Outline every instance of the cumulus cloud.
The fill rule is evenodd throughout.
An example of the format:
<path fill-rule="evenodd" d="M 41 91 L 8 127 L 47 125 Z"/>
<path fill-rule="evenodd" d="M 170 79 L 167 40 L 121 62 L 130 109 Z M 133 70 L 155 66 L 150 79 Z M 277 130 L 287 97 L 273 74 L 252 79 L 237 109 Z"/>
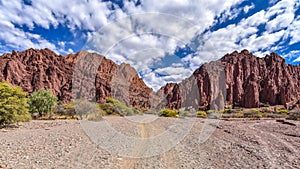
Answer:
<path fill-rule="evenodd" d="M 203 43 L 197 47 L 197 52 L 193 55 L 188 55 L 183 60 L 189 63 L 191 67 L 196 67 L 206 62 L 220 58 L 226 53 L 236 50 L 248 49 L 259 57 L 263 57 L 270 52 L 278 50 L 283 48 L 280 41 L 285 40 L 289 37 L 291 38 L 290 45 L 300 41 L 300 35 L 299 15 L 295 20 L 294 18 L 295 12 L 299 6 L 295 1 L 280 1 L 266 10 L 262 10 L 246 18 L 243 18 L 238 24 L 232 24 L 214 31 L 207 31 L 204 35 L 199 37 L 198 40 Z M 262 26 L 266 29 L 262 30 L 257 27 Z"/>
<path fill-rule="evenodd" d="M 96 51 L 104 55 L 118 63 L 125 62 L 129 63 L 136 68 L 147 84 L 156 90 L 163 84 L 170 82 L 177 82 L 191 75 L 192 71 L 204 63 L 218 59 L 229 52 L 246 48 L 260 56 L 265 55 L 268 50 L 283 50 L 284 41 L 288 41 L 289 45 L 300 43 L 300 17 L 294 14 L 300 7 L 298 0 L 271 1 L 268 8 L 261 10 L 250 16 L 249 14 L 256 6 L 255 2 L 248 5 L 241 6 L 243 1 L 237 0 L 204 0 L 200 2 L 196 0 L 142 0 L 137 6 L 137 1 L 123 0 L 121 9 L 118 4 L 109 1 L 89 0 L 79 0 L 67 1 L 54 0 L 50 2 L 47 0 L 31 1 L 30 5 L 26 4 L 21 0 L 13 1 L 0 1 L 0 41 L 3 45 L 0 49 L 1 54 L 9 49 L 44 48 L 49 48 L 58 53 L 76 52 L 77 49 L 69 48 L 76 43 L 64 40 L 52 41 L 33 31 L 37 26 L 47 30 L 51 28 L 57 29 L 61 26 L 70 29 L 74 36 L 81 30 L 87 38 L 88 42 L 84 49 Z M 193 52 L 179 57 L 175 56 L 175 50 L 189 46 Z M 234 19 L 241 21 L 218 27 L 214 27 Z M 168 55 L 175 57 L 167 60 Z M 296 51 L 289 54 L 297 55 Z M 240 16 L 247 16 L 241 20 Z"/>
<path fill-rule="evenodd" d="M 21 28 L 26 27 L 31 31 L 36 27 L 41 27 L 48 30 L 51 26 L 57 28 L 59 24 L 67 27 L 72 30 L 76 29 L 76 28 L 90 31 L 97 30 L 102 26 L 107 23 L 108 18 L 107 17 L 111 12 L 107 7 L 111 4 L 108 2 L 100 2 L 96 0 L 83 1 L 77 0 L 67 2 L 56 0 L 50 2 L 46 0 L 33 1 L 30 5 L 26 4 L 21 0 L 16 0 L 12 1 L 1 1 L 0 6 L 0 27 L 1 31 L 0 36 L 0 40 L 4 42 L 5 45 L 2 50 L 14 49 L 23 50 L 30 47 L 35 48 L 49 48 L 58 53 L 66 53 L 63 45 L 50 42 L 38 34 L 31 33 Z"/>

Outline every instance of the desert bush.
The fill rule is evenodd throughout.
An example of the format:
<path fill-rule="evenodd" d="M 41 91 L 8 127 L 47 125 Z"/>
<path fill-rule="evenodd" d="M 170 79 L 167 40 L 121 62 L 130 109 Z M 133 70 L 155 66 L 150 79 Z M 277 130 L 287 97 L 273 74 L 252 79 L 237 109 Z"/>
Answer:
<path fill-rule="evenodd" d="M 22 121 L 27 121 L 31 120 L 31 117 L 28 108 L 28 100 L 26 97 L 26 92 L 23 91 L 21 87 L 15 87 L 11 85 L 8 82 L 4 81 L 0 83 L 0 126 L 11 124 Z"/>
<path fill-rule="evenodd" d="M 64 105 L 64 113 L 62 114 L 70 116 L 75 116 L 76 114 L 75 108 L 74 105 L 74 100 L 73 100 L 68 103 Z"/>
<path fill-rule="evenodd" d="M 134 109 L 127 106 L 123 103 L 118 100 L 108 97 L 107 99 L 106 97 L 106 103 L 111 104 L 115 110 L 114 109 L 115 113 L 119 114 L 123 116 L 134 115 L 135 113 Z"/>
<path fill-rule="evenodd" d="M 53 113 L 57 115 L 64 115 L 65 113 L 65 109 L 63 104 L 57 104 L 53 109 Z"/>
<path fill-rule="evenodd" d="M 238 118 L 244 118 L 244 114 L 243 111 L 239 111 L 236 113 Z"/>
<path fill-rule="evenodd" d="M 178 117 L 178 111 L 165 108 L 164 108 L 160 110 L 159 115 L 165 117 Z"/>
<path fill-rule="evenodd" d="M 91 113 L 97 112 L 99 110 L 96 106 L 95 103 L 89 101 L 85 99 L 78 99 L 74 100 L 74 106 L 76 114 L 82 119 L 83 116 L 88 114 Z"/>
<path fill-rule="evenodd" d="M 65 114 L 59 115 L 55 114 L 51 116 L 51 120 L 59 119 L 70 120 L 79 120 L 80 119 L 79 116 L 75 115 L 74 116 L 64 115 Z M 49 119 L 50 118 L 45 118 L 45 120 Z"/>
<path fill-rule="evenodd" d="M 208 115 L 207 114 L 205 111 L 197 111 L 196 115 L 197 113 L 197 117 L 203 118 L 207 118 Z"/>
<path fill-rule="evenodd" d="M 279 110 L 275 113 L 282 114 L 288 114 L 288 110 L 286 109 L 281 109 Z"/>
<path fill-rule="evenodd" d="M 178 116 L 185 117 L 189 117 L 190 116 L 190 112 L 185 110 L 179 110 L 178 114 L 180 115 Z"/>
<path fill-rule="evenodd" d="M 247 118 L 258 118 L 265 117 L 268 115 L 264 112 L 260 112 L 262 111 L 258 110 L 252 109 L 254 110 L 245 111 L 244 113 L 244 117 Z"/>
<path fill-rule="evenodd" d="M 38 113 L 40 117 L 42 116 L 49 115 L 47 116 L 51 115 L 53 109 L 57 104 L 57 97 L 53 95 L 51 91 L 49 90 L 42 89 L 42 90 L 35 92 L 32 93 L 29 98 L 29 109 L 30 113 Z"/>
<path fill-rule="evenodd" d="M 98 104 L 99 109 L 103 110 L 103 112 L 106 113 L 102 115 L 110 115 L 117 114 L 117 112 L 115 110 L 114 106 L 110 104 L 106 103 L 102 104 Z"/>
<path fill-rule="evenodd" d="M 98 104 L 99 109 L 101 109 L 104 116 L 105 115 L 114 115 L 127 116 L 139 114 L 143 114 L 143 111 L 139 110 L 135 108 L 132 108 L 127 106 L 123 103 L 118 100 L 109 97 L 107 98 L 106 99 L 106 103 L 102 104 Z"/>
<path fill-rule="evenodd" d="M 92 113 L 88 113 L 85 118 L 86 120 L 91 121 L 99 121 L 103 119 L 102 114 L 99 112 L 94 112 Z"/>

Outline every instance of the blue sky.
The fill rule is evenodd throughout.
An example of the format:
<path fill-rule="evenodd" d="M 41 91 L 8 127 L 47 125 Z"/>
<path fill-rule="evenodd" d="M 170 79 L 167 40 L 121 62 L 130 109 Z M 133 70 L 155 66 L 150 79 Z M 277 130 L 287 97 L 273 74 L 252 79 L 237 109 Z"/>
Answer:
<path fill-rule="evenodd" d="M 285 58 L 288 63 L 299 64 L 300 60 L 300 0 L 245 1 L 239 0 L 126 0 L 103 1 L 97 0 L 76 0 L 70 1 L 50 0 L 16 0 L 12 1 L 0 0 L 0 54 L 9 53 L 13 50 L 21 51 L 30 48 L 42 49 L 47 47 L 59 54 L 75 53 L 83 49 L 89 49 L 102 54 L 118 63 L 125 62 L 129 63 L 136 68 L 147 84 L 155 89 L 168 82 L 177 82 L 188 76 L 203 63 L 215 60 L 232 51 L 246 49 L 258 56 L 263 57 L 271 52 L 276 52 Z"/>

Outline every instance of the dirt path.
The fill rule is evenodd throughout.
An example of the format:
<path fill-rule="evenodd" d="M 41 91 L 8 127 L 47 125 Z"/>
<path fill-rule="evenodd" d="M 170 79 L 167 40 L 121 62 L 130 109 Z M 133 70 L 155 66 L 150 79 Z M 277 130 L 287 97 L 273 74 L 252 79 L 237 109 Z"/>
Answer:
<path fill-rule="evenodd" d="M 168 169 L 177 169 L 178 167 L 176 165 L 176 159 L 179 159 L 176 156 L 177 154 L 175 149 L 173 149 L 169 151 L 163 153 L 160 158 L 161 160 L 161 161 L 165 164 L 163 165 L 168 167 Z M 164 132 L 164 129 L 163 128 L 156 125 L 157 124 L 149 123 L 150 129 L 156 131 L 158 134 Z"/>
<path fill-rule="evenodd" d="M 121 167 L 124 169 L 130 169 L 134 168 L 135 165 L 139 163 L 141 163 L 141 159 L 139 158 L 124 158 L 124 160 L 125 160 L 123 164 L 121 164 Z M 144 139 L 148 137 L 148 133 L 147 131 L 144 123 L 140 123 L 139 125 L 138 123 L 138 128 L 140 132 L 140 138 Z M 134 148 L 133 153 L 136 154 L 141 154 L 144 150 L 145 152 L 145 149 L 146 143 L 143 141 L 140 143 Z"/>
<path fill-rule="evenodd" d="M 147 146 L 148 144 L 147 139 L 151 137 L 155 137 L 157 135 L 162 134 L 165 130 L 163 127 L 159 126 L 152 122 L 147 123 L 149 122 L 147 121 L 151 121 L 150 116 L 146 116 L 144 119 L 140 120 L 140 121 L 137 125 L 138 129 L 140 133 L 140 137 L 142 140 L 134 149 L 134 153 L 137 154 L 143 154 L 144 151 L 147 151 Z M 159 161 L 161 162 L 163 166 L 167 166 L 167 168 L 165 169 L 175 169 L 179 168 L 175 165 L 176 159 L 176 151 L 173 150 L 165 152 L 158 156 Z M 125 169 L 129 169 L 138 168 L 137 166 L 145 166 L 143 158 L 126 158 L 123 160 L 125 160 L 120 166 Z"/>
<path fill-rule="evenodd" d="M 199 144 L 199 136 L 204 123 L 204 119 L 197 119 L 191 131 L 187 131 L 188 135 L 176 146 L 162 154 L 144 158 L 127 158 L 120 156 L 114 155 L 109 151 L 92 142 L 90 138 L 85 134 L 82 127 L 78 121 L 67 121 L 63 120 L 51 121 L 32 121 L 28 123 L 21 123 L 19 128 L 0 129 L 0 168 L 15 168 L 19 169 L 26 168 L 67 168 L 118 169 L 122 168 L 135 169 L 161 169 L 212 168 L 299 168 L 300 160 L 299 154 L 300 150 L 300 122 L 294 122 L 295 126 L 279 123 L 274 120 L 254 120 L 234 121 L 221 121 L 212 136 L 204 144 Z M 136 126 L 129 124 L 128 120 L 121 117 L 109 117 L 110 124 L 117 130 L 136 138 L 140 138 L 144 140 L 154 137 L 166 130 L 172 124 L 174 119 L 164 118 L 159 117 L 155 122 L 148 122 L 146 118 L 144 123 L 136 123 Z M 142 141 L 132 147 L 137 155 L 150 149 L 147 141 Z"/>

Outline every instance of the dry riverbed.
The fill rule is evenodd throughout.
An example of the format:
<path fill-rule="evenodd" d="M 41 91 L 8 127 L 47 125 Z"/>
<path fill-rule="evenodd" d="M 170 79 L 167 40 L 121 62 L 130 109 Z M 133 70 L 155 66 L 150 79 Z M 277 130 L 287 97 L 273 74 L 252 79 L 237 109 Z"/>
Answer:
<path fill-rule="evenodd" d="M 199 136 L 205 123 L 205 119 L 196 119 L 192 128 L 179 144 L 168 151 L 156 156 L 141 158 L 132 158 L 115 155 L 92 142 L 90 138 L 85 133 L 79 121 L 73 120 L 37 121 L 32 121 L 28 123 L 20 123 L 19 128 L 6 128 L 0 129 L 0 168 L 106 168 L 111 169 L 118 168 L 170 168 L 174 169 L 179 168 L 299 168 L 300 160 L 300 125 L 299 121 L 291 121 L 293 124 L 282 123 L 275 120 L 234 120 L 226 121 L 222 120 L 215 126 L 215 130 L 206 142 L 199 144 Z M 125 135 L 147 139 L 158 135 L 162 133 L 176 122 L 174 118 L 159 118 L 152 122 L 148 123 L 134 123 L 126 118 L 118 117 L 106 117 L 106 122 L 117 131 Z M 146 144 L 139 144 L 134 147 L 137 152 L 147 148 Z"/>

